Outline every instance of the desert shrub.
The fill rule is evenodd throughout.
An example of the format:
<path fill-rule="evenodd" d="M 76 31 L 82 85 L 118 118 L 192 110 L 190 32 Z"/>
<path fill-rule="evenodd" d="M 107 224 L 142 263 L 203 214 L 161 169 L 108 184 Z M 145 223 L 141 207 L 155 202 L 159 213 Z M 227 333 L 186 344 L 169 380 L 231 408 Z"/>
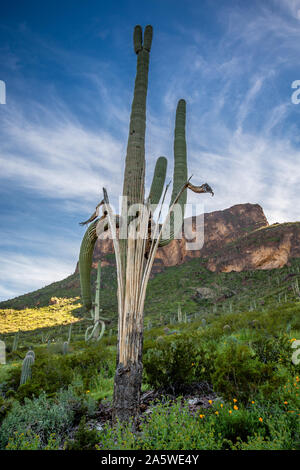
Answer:
<path fill-rule="evenodd" d="M 184 450 L 188 449 L 193 450 L 197 449 L 206 450 L 217 450 L 222 448 L 222 439 L 215 429 L 214 422 L 206 420 L 191 414 L 187 404 L 183 404 L 179 400 L 172 404 L 168 403 L 162 404 L 160 403 L 154 407 L 150 417 L 145 420 L 141 425 L 141 434 L 138 438 L 136 444 L 138 449 L 149 450 L 153 450 L 157 449 L 164 450 Z"/>
<path fill-rule="evenodd" d="M 31 400 L 26 398 L 23 406 L 19 402 L 15 402 L 11 410 L 2 423 L 0 431 L 0 448 L 4 449 L 15 432 L 22 433 L 26 431 L 31 431 L 34 435 L 38 435 L 42 444 L 46 445 L 51 434 L 55 433 L 60 437 L 70 430 L 73 419 L 73 411 L 63 406 L 59 403 L 55 403 L 51 402 L 47 399 L 45 394 L 41 394 L 38 398 Z"/>
<path fill-rule="evenodd" d="M 249 436 L 254 436 L 257 431 L 264 437 L 266 434 L 266 427 L 263 418 L 266 414 L 256 405 L 251 408 L 246 408 L 235 399 L 230 403 L 225 404 L 221 403 L 215 403 L 213 407 L 210 411 L 210 419 L 214 419 L 214 427 L 217 434 L 222 436 L 222 449 L 231 449 L 238 441 L 245 442 Z M 260 417 L 262 421 L 259 420 Z"/>
<path fill-rule="evenodd" d="M 221 448 L 222 444 L 220 436 L 216 435 L 213 427 L 213 423 L 204 421 L 197 416 L 190 414 L 187 404 L 181 404 L 179 399 L 176 403 L 167 402 L 163 404 L 159 403 L 153 406 L 151 414 L 142 420 L 139 433 L 135 435 L 132 431 L 131 423 L 123 424 L 118 423 L 115 427 L 111 427 L 107 423 L 99 434 L 100 440 L 100 444 L 96 447 L 100 450 L 128 449 L 157 450 L 188 450 L 199 449 L 203 450 L 208 449 L 216 450 Z"/>
<path fill-rule="evenodd" d="M 263 416 L 263 420 L 260 424 L 259 428 L 246 439 L 237 438 L 236 442 L 233 448 L 239 450 L 300 450 L 300 430 L 299 415 L 296 413 L 290 413 L 276 405 L 270 404 L 265 405 L 261 404 L 258 414 Z"/>
<path fill-rule="evenodd" d="M 57 391 L 63 388 L 67 388 L 71 384 L 75 377 L 81 377 L 83 384 L 83 388 L 87 389 L 91 380 L 101 371 L 110 370 L 110 364 L 114 356 L 112 352 L 106 349 L 105 351 L 98 345 L 92 346 L 81 352 L 77 352 L 66 356 L 42 354 L 36 355 L 36 360 L 32 368 L 32 377 L 30 381 L 19 387 L 20 375 L 20 366 L 11 371 L 9 379 L 7 381 L 7 389 L 12 389 L 16 391 L 15 397 L 23 402 L 25 397 L 30 398 L 37 396 L 44 390 L 48 396 L 54 396 Z"/>
<path fill-rule="evenodd" d="M 188 336 L 181 335 L 177 337 L 172 335 L 155 344 L 155 347 L 151 347 L 145 350 L 143 362 L 147 380 L 150 385 L 159 388 L 169 389 L 179 391 L 181 387 L 193 381 L 195 377 L 195 367 L 197 356 L 197 350 L 194 340 Z"/>
<path fill-rule="evenodd" d="M 100 440 L 98 431 L 94 429 L 89 429 L 86 424 L 86 417 L 82 417 L 77 430 L 75 434 L 74 439 L 70 440 L 69 439 L 65 442 L 64 447 L 65 450 L 96 450 L 96 446 Z"/>
<path fill-rule="evenodd" d="M 7 414 L 10 410 L 12 406 L 12 400 L 10 399 L 6 399 L 1 396 L 0 397 L 0 425 L 1 423 Z"/>
<path fill-rule="evenodd" d="M 277 363 L 269 363 L 265 364 L 260 361 L 253 349 L 247 345 L 237 342 L 229 341 L 218 350 L 214 363 L 214 371 L 211 376 L 212 383 L 215 390 L 227 399 L 231 399 L 237 396 L 245 402 L 257 394 L 259 390 L 266 395 L 272 394 L 281 384 L 284 379 L 277 371 Z"/>
<path fill-rule="evenodd" d="M 256 353 L 261 362 L 265 363 L 274 362 L 283 364 L 291 370 L 292 370 L 293 366 L 291 359 L 291 343 L 287 335 L 288 334 L 281 334 L 277 336 L 274 336 L 263 334 L 256 336 L 254 340 L 251 341 L 251 346 Z"/>
<path fill-rule="evenodd" d="M 235 401 L 228 403 L 217 402 L 210 408 L 194 413 L 190 412 L 187 403 L 182 403 L 179 398 L 175 403 L 168 402 L 152 404 L 150 414 L 142 418 L 139 429 L 139 433 L 133 435 L 131 424 L 118 424 L 113 427 L 106 424 L 98 437 L 100 443 L 96 447 L 100 450 L 129 450 L 133 449 L 152 450 L 204 450 L 255 449 L 259 450 L 268 449 L 298 449 L 300 445 L 299 434 L 299 418 L 296 413 L 291 414 L 277 405 L 267 402 L 254 402 L 246 407 Z"/>
<path fill-rule="evenodd" d="M 17 432 L 19 437 L 23 433 L 29 433 L 26 440 L 29 442 L 37 440 L 34 436 L 38 436 L 39 442 L 38 444 L 41 448 L 47 446 L 50 438 L 54 433 L 59 444 L 65 436 L 72 428 L 76 422 L 78 423 L 83 415 L 87 413 L 92 413 L 95 409 L 95 405 L 90 397 L 84 395 L 78 396 L 77 391 L 78 383 L 65 390 L 60 391 L 55 399 L 49 399 L 44 392 L 37 398 L 31 399 L 25 398 L 23 405 L 15 401 L 10 411 L 5 418 L 2 423 L 0 431 L 0 448 L 3 449 L 7 446 L 9 439 L 14 437 Z"/>
<path fill-rule="evenodd" d="M 39 435 L 35 434 L 30 430 L 28 430 L 24 433 L 14 432 L 13 436 L 9 438 L 8 444 L 6 445 L 5 450 L 59 450 L 59 443 L 55 437 L 55 434 L 51 434 L 48 440 L 47 445 L 43 445 L 43 444 Z"/>

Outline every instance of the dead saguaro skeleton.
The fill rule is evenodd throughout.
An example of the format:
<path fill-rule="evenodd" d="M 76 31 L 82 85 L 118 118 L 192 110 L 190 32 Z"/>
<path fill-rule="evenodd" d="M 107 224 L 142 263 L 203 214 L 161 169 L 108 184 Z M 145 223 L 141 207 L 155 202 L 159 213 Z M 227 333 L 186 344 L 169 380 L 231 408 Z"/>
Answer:
<path fill-rule="evenodd" d="M 161 199 L 163 204 L 168 186 L 164 191 L 167 163 L 166 157 L 158 157 L 149 196 L 146 200 L 144 192 L 145 182 L 145 149 L 146 107 L 149 61 L 152 38 L 152 26 L 147 26 L 143 35 L 141 26 L 136 26 L 134 32 L 134 49 L 137 56 L 137 68 L 131 112 L 123 188 L 123 205 L 120 217 L 113 214 L 109 202 L 107 191 L 103 188 L 103 200 L 98 205 L 94 214 L 83 224 L 91 222 L 84 236 L 80 249 L 79 266 L 82 297 L 83 304 L 87 310 L 91 308 L 91 270 L 93 250 L 98 236 L 103 232 L 110 229 L 113 241 L 117 268 L 118 294 L 118 345 L 117 364 L 114 387 L 113 410 L 114 418 L 123 421 L 138 417 L 142 378 L 143 316 L 146 291 L 157 248 L 168 244 L 176 235 L 174 212 L 175 205 L 179 205 L 183 217 L 187 196 L 187 189 L 200 193 L 213 193 L 211 187 L 206 183 L 201 186 L 195 186 L 190 183 L 187 173 L 187 158 L 185 132 L 186 112 L 186 104 L 183 99 L 179 100 L 176 112 L 174 142 L 174 166 L 172 195 L 168 214 L 163 224 L 155 224 L 153 220 L 153 204 L 157 206 Z M 168 238 L 161 237 L 168 225 L 170 229 Z M 100 206 L 103 206 L 103 216 L 98 219 Z M 119 236 L 115 228 L 119 228 Z"/>

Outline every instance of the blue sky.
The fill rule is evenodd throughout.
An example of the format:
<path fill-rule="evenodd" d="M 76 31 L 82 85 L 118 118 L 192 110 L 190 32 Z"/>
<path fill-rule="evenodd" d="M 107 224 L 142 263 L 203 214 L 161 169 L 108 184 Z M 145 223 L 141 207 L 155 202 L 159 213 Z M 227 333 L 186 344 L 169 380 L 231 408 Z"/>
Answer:
<path fill-rule="evenodd" d="M 121 188 L 136 62 L 132 44 L 132 32 L 135 24 L 153 24 L 154 32 L 150 63 L 146 140 L 147 182 L 149 186 L 156 158 L 165 154 L 169 159 L 168 176 L 172 175 L 174 113 L 178 99 L 185 98 L 187 102 L 187 135 L 189 170 L 195 184 L 208 183 L 215 189 L 215 197 L 204 196 L 204 210 L 208 212 L 248 202 L 261 204 L 270 223 L 299 220 L 298 200 L 300 172 L 300 106 L 291 103 L 292 81 L 300 79 L 299 54 L 300 28 L 300 0 L 261 0 L 249 2 L 234 0 L 183 0 L 120 1 L 38 1 L 29 0 L 0 4 L 0 79 L 6 82 L 6 105 L 0 105 L 0 298 L 4 300 L 38 288 L 65 277 L 74 271 L 84 229 L 77 224 L 90 215 L 101 196 L 101 188 L 105 185 L 115 205 Z M 197 195 L 189 194 L 189 202 L 197 202 Z"/>

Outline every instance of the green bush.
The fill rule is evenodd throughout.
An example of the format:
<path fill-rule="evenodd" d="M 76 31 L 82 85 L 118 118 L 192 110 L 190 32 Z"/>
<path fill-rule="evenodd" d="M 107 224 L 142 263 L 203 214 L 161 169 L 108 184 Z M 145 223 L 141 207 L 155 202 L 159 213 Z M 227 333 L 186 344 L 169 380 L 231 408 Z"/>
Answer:
<path fill-rule="evenodd" d="M 4 399 L 1 395 L 0 398 L 0 426 L 1 424 L 1 423 L 7 414 L 10 410 L 12 406 L 12 400 L 10 399 Z"/>
<path fill-rule="evenodd" d="M 246 402 L 257 394 L 259 390 L 265 395 L 270 395 L 282 384 L 284 379 L 277 371 L 277 364 L 269 362 L 265 364 L 261 362 L 252 348 L 247 345 L 236 342 L 228 341 L 217 350 L 216 357 L 214 361 L 214 371 L 211 376 L 211 380 L 215 391 L 221 394 L 223 398 L 230 399 L 237 397 Z"/>
<path fill-rule="evenodd" d="M 101 370 L 109 370 L 111 361 L 114 359 L 113 353 L 107 349 L 103 350 L 99 344 L 90 346 L 88 349 L 64 356 L 62 355 L 50 355 L 46 353 L 39 352 L 36 356 L 36 361 L 32 368 L 32 377 L 30 381 L 19 387 L 20 375 L 20 367 L 15 368 L 10 374 L 6 387 L 8 389 L 12 389 L 16 391 L 15 397 L 22 402 L 26 398 L 31 398 L 39 395 L 42 391 L 46 392 L 47 396 L 54 396 L 57 391 L 63 388 L 67 388 L 71 384 L 75 377 L 81 377 L 85 390 L 89 387 L 90 382 L 99 374 Z"/>
<path fill-rule="evenodd" d="M 64 446 L 64 450 L 96 450 L 96 446 L 100 440 L 98 431 L 94 429 L 89 429 L 86 424 L 86 418 L 82 417 L 75 435 L 73 440 L 67 440 Z"/>
<path fill-rule="evenodd" d="M 200 418 L 191 414 L 187 404 L 182 404 L 179 399 L 176 403 L 172 404 L 168 403 L 155 405 L 150 417 L 141 424 L 141 434 L 137 440 L 137 448 L 145 450 L 194 450 L 198 449 L 205 450 L 217 450 L 222 448 L 222 441 L 221 436 L 217 434 L 213 421 L 206 421 Z"/>
<path fill-rule="evenodd" d="M 46 447 L 52 434 L 55 434 L 57 442 L 60 443 L 71 430 L 74 425 L 79 422 L 82 416 L 88 413 L 91 414 L 95 411 L 95 404 L 91 398 L 84 395 L 79 396 L 77 392 L 78 383 L 65 390 L 60 391 L 55 399 L 49 399 L 44 392 L 37 398 L 31 399 L 25 398 L 23 405 L 16 401 L 13 404 L 12 408 L 3 421 L 0 430 L 0 448 L 4 449 L 15 434 L 13 433 L 18 433 L 19 437 L 22 433 L 31 433 L 28 437 L 29 441 L 37 439 L 33 436 L 38 436 L 39 441 L 38 445 L 41 447 Z"/>
<path fill-rule="evenodd" d="M 155 344 L 155 347 L 145 348 L 143 363 L 147 381 L 150 385 L 159 388 L 163 388 L 167 390 L 179 391 L 184 385 L 192 382 L 195 378 L 195 374 L 197 355 L 197 349 L 194 340 L 188 336 L 181 335 L 177 337 L 173 335 L 165 338 Z"/>
<path fill-rule="evenodd" d="M 211 408 L 192 414 L 189 410 L 187 403 L 182 404 L 180 399 L 175 403 L 153 404 L 149 415 L 143 417 L 137 434 L 132 433 L 131 424 L 118 424 L 112 427 L 107 424 L 99 434 L 99 443 L 96 447 L 100 450 L 135 450 L 139 449 L 146 450 L 206 450 L 255 449 L 259 450 L 266 449 L 298 449 L 300 445 L 299 436 L 299 419 L 296 413 L 290 414 L 276 405 L 268 403 L 255 403 L 245 408 L 237 402 L 225 404 L 220 402 L 214 404 Z"/>
<path fill-rule="evenodd" d="M 39 435 L 34 435 L 31 430 L 28 430 L 24 433 L 14 432 L 13 437 L 9 438 L 9 441 L 4 450 L 59 450 L 59 442 L 55 439 L 55 434 L 51 434 L 46 446 L 43 446 Z"/>

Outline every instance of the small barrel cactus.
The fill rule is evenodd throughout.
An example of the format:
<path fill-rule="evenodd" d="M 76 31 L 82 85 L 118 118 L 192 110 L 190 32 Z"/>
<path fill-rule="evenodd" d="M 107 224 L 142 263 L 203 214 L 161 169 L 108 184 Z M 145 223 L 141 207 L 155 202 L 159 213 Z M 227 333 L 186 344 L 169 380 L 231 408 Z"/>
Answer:
<path fill-rule="evenodd" d="M 32 374 L 32 365 L 34 364 L 35 360 L 35 356 L 34 352 L 32 350 L 28 351 L 23 361 L 22 366 L 20 384 L 21 385 L 25 384 L 31 378 Z"/>

